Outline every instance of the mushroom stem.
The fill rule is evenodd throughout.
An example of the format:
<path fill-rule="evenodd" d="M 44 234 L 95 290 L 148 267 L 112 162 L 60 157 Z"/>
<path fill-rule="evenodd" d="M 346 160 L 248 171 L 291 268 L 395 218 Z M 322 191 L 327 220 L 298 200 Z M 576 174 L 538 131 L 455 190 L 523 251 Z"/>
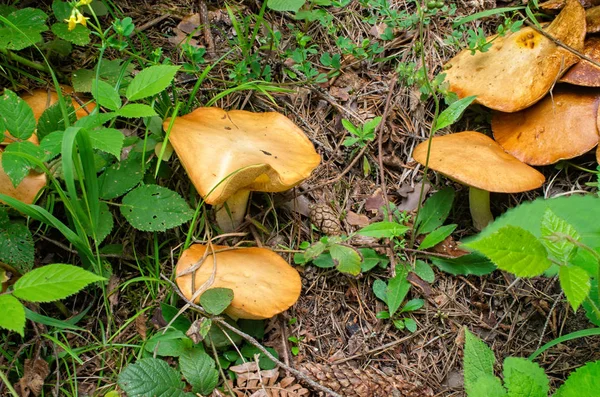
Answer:
<path fill-rule="evenodd" d="M 489 191 L 484 190 L 473 187 L 470 187 L 469 193 L 470 211 L 472 216 L 474 228 L 479 231 L 480 231 L 486 226 L 494 220 L 493 216 L 490 209 L 490 196 Z"/>
<path fill-rule="evenodd" d="M 226 233 L 232 232 L 240 226 L 244 219 L 250 194 L 249 190 L 242 189 L 231 196 L 229 198 L 225 203 L 216 207 L 216 221 L 219 227 Z"/>

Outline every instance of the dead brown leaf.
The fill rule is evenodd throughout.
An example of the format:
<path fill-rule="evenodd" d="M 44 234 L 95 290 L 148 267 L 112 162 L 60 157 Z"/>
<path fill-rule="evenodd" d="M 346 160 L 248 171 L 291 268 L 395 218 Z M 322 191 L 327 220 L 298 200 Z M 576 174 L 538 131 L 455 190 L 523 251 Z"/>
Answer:
<path fill-rule="evenodd" d="M 147 319 L 146 315 L 143 313 L 136 318 L 135 323 L 135 327 L 139 336 L 145 341 L 147 337 L 147 327 L 146 325 Z"/>
<path fill-rule="evenodd" d="M 200 17 L 198 13 L 189 15 L 185 16 L 177 26 L 178 29 L 187 34 L 192 34 L 193 38 L 200 34 Z"/>
<path fill-rule="evenodd" d="M 345 219 L 348 224 L 354 226 L 363 227 L 369 225 L 370 222 L 368 217 L 367 216 L 362 214 L 358 214 L 352 211 L 349 211 Z"/>
<path fill-rule="evenodd" d="M 35 396 L 39 396 L 44 385 L 44 381 L 50 372 L 48 364 L 44 359 L 25 359 L 23 376 L 19 382 L 22 397 L 27 397 L 31 394 Z"/>

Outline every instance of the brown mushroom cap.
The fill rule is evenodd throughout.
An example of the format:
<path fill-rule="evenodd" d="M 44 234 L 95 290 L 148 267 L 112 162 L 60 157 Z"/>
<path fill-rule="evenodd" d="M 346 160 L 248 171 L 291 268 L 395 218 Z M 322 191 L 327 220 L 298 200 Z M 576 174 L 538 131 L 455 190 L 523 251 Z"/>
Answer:
<path fill-rule="evenodd" d="M 575 85 L 591 87 L 600 87 L 600 68 L 585 60 L 582 60 L 567 71 L 559 81 Z M 585 40 L 584 54 L 596 62 L 600 62 L 600 38 L 592 37 Z"/>
<path fill-rule="evenodd" d="M 554 10 L 560 10 L 565 7 L 567 0 L 549 0 L 539 4 L 539 8 L 545 10 L 549 11 Z M 584 8 L 588 8 L 600 4 L 600 0 L 579 0 L 579 2 Z"/>
<path fill-rule="evenodd" d="M 233 290 L 234 298 L 230 305 L 224 312 L 233 318 L 256 319 L 263 319 L 270 318 L 286 310 L 294 304 L 300 296 L 301 288 L 301 281 L 298 272 L 276 253 L 264 248 L 248 248 L 230 249 L 224 246 L 213 246 L 216 253 L 216 270 L 213 284 L 208 288 L 228 288 Z M 194 265 L 206 254 L 207 246 L 199 244 L 194 244 L 184 251 L 177 264 L 176 272 L 177 276 Z M 195 289 L 200 288 L 209 278 L 213 272 L 213 255 L 209 254 L 202 264 L 195 272 Z M 195 291 L 192 287 L 192 273 L 176 277 L 176 283 L 187 298 L 191 299 Z M 217 252 L 224 249 L 228 250 Z"/>
<path fill-rule="evenodd" d="M 496 37 L 490 49 L 486 52 L 478 52 L 472 55 L 470 50 L 464 50 L 446 64 L 446 80 L 450 84 L 449 88 L 461 98 L 476 95 L 476 102 L 493 109 L 505 112 L 514 112 L 528 107 L 542 98 L 547 93 L 558 78 L 572 65 L 578 62 L 579 58 L 567 50 L 559 46 L 530 27 L 526 27 L 514 33 L 509 33 L 503 37 Z M 567 6 L 545 30 L 550 35 L 578 51 L 583 50 L 586 26 L 584 10 L 577 0 L 568 0 Z"/>
<path fill-rule="evenodd" d="M 586 89 L 570 86 L 562 86 L 554 89 L 553 93 L 531 107 L 516 113 L 493 112 L 492 128 L 495 139 L 506 151 L 521 161 L 531 165 L 546 165 L 555 163 L 563 159 L 569 159 L 586 153 L 598 144 L 598 106 L 600 102 L 600 93 L 595 90 Z"/>
<path fill-rule="evenodd" d="M 600 6 L 596 6 L 586 10 L 586 27 L 587 33 L 595 33 L 600 32 Z"/>
<path fill-rule="evenodd" d="M 523 163 L 504 151 L 493 139 L 481 133 L 473 131 L 467 131 L 458 133 L 432 138 L 429 164 L 430 168 L 443 174 L 450 178 L 466 185 L 490 192 L 515 193 L 536 189 L 542 185 L 545 179 L 543 175 L 533 168 Z M 418 162 L 424 165 L 427 159 L 428 141 L 418 144 L 413 153 L 413 158 Z"/>
<path fill-rule="evenodd" d="M 226 111 L 220 108 L 204 107 L 176 119 L 170 133 L 169 139 L 195 187 L 208 204 L 222 204 L 233 194 L 242 189 L 267 192 L 279 192 L 289 189 L 308 177 L 312 171 L 320 162 L 320 157 L 302 130 L 286 117 L 276 112 L 258 113 L 238 110 Z M 165 130 L 169 128 L 170 118 L 163 123 Z"/>

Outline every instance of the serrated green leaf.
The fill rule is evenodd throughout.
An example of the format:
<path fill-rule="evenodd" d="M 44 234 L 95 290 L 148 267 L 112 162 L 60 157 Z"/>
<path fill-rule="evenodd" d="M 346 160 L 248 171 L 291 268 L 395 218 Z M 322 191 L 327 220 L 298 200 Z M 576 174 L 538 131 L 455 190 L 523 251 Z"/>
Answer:
<path fill-rule="evenodd" d="M 118 110 L 117 113 L 120 117 L 131 118 L 152 117 L 157 115 L 156 111 L 150 106 L 142 104 L 127 104 Z"/>
<path fill-rule="evenodd" d="M 441 226 L 447 217 L 452 207 L 455 195 L 454 189 L 447 187 L 437 192 L 428 199 L 420 210 L 416 221 L 417 235 L 429 233 Z"/>
<path fill-rule="evenodd" d="M 98 183 L 99 184 L 100 196 L 103 199 L 114 199 L 124 194 L 142 181 L 144 175 L 143 172 L 144 168 L 141 163 L 142 157 L 131 152 L 127 159 L 116 163 L 110 166 L 104 173 L 100 175 Z"/>
<path fill-rule="evenodd" d="M 450 236 L 457 226 L 456 224 L 452 224 L 448 225 L 442 226 L 434 230 L 430 233 L 426 235 L 426 236 L 421 243 L 418 248 L 420 250 L 424 250 L 433 247 L 443 241 L 449 236 Z"/>
<path fill-rule="evenodd" d="M 5 147 L 3 152 L 0 152 L 1 161 L 3 170 L 8 176 L 14 187 L 18 186 L 27 175 L 32 167 L 31 162 L 19 154 L 30 155 L 39 159 L 43 159 L 45 156 L 43 149 L 29 141 L 23 141 L 21 142 L 14 142 Z"/>
<path fill-rule="evenodd" d="M 44 151 L 44 156 L 43 161 L 48 161 L 53 159 L 60 154 L 64 135 L 64 131 L 55 131 L 45 136 L 40 143 L 40 148 Z"/>
<path fill-rule="evenodd" d="M 170 329 L 163 333 L 161 332 L 154 335 L 146 341 L 144 347 L 146 351 L 153 354 L 155 353 L 161 356 L 178 357 L 184 353 L 185 351 L 193 346 L 192 340 L 181 331 L 174 329 Z"/>
<path fill-rule="evenodd" d="M 403 236 L 410 228 L 396 222 L 382 221 L 373 223 L 359 230 L 357 234 L 368 237 L 381 238 L 390 238 Z"/>
<path fill-rule="evenodd" d="M 126 96 L 129 101 L 134 101 L 152 96 L 159 93 L 168 87 L 177 72 L 181 68 L 178 66 L 159 65 L 146 68 L 137 74 L 133 79 L 127 88 L 126 92 Z"/>
<path fill-rule="evenodd" d="M 509 397 L 547 397 L 549 390 L 549 381 L 544 371 L 539 365 L 524 358 L 508 357 L 503 361 L 503 374 L 505 386 L 507 388 Z"/>
<path fill-rule="evenodd" d="M 386 290 L 386 304 L 388 305 L 389 313 L 392 318 L 406 297 L 410 289 L 411 285 L 406 278 L 406 275 L 401 273 L 397 273 L 395 277 L 389 279 L 388 284 Z"/>
<path fill-rule="evenodd" d="M 313 261 L 312 259 L 312 264 L 317 267 L 322 268 L 333 268 L 337 265 L 336 264 L 333 259 L 329 252 L 325 252 L 316 257 Z"/>
<path fill-rule="evenodd" d="M 164 231 L 178 226 L 190 220 L 193 216 L 194 212 L 185 201 L 175 192 L 164 187 L 156 185 L 143 185 L 131 191 L 123 198 L 120 210 L 122 214 L 132 226 L 141 231 Z"/>
<path fill-rule="evenodd" d="M 329 252 L 339 272 L 354 275 L 358 275 L 361 270 L 361 265 L 362 259 L 358 251 L 352 247 L 339 244 L 334 244 L 329 247 Z"/>
<path fill-rule="evenodd" d="M 415 263 L 414 273 L 418 276 L 423 280 L 429 283 L 433 283 L 435 280 L 435 274 L 433 270 L 430 265 L 422 260 L 416 260 Z"/>
<path fill-rule="evenodd" d="M 99 202 L 99 215 L 97 228 L 96 233 L 96 238 L 98 245 L 109 235 L 112 230 L 114 226 L 114 220 L 107 203 L 103 202 Z"/>
<path fill-rule="evenodd" d="M 234 297 L 234 291 L 228 288 L 212 288 L 205 291 L 200 297 L 200 303 L 205 310 L 210 314 L 217 315 L 221 314 L 231 303 Z"/>
<path fill-rule="evenodd" d="M 48 16 L 43 12 L 36 8 L 25 8 L 12 12 L 5 17 L 7 22 L 0 20 L 0 49 L 16 50 L 20 50 L 30 46 L 42 40 L 41 33 L 47 31 L 48 27 L 44 24 Z"/>
<path fill-rule="evenodd" d="M 0 224 L 0 261 L 8 264 L 14 267 L 22 273 L 26 273 L 32 269 L 34 262 L 34 244 L 32 235 L 26 225 L 16 222 L 9 222 Z"/>
<path fill-rule="evenodd" d="M 270 9 L 274 11 L 287 12 L 296 12 L 305 4 L 306 0 L 268 0 L 267 5 Z"/>
<path fill-rule="evenodd" d="M 58 0 L 54 0 L 52 4 L 52 9 L 55 16 L 57 20 L 62 21 L 69 18 L 73 7 L 69 3 L 62 1 Z"/>
<path fill-rule="evenodd" d="M 473 394 L 473 389 L 478 379 L 487 376 L 494 376 L 493 365 L 494 367 L 495 358 L 492 350 L 481 340 L 465 328 L 464 364 L 464 381 L 465 389 L 468 395 L 477 396 L 478 394 Z"/>
<path fill-rule="evenodd" d="M 439 115 L 436 121 L 435 127 L 433 128 L 433 132 L 437 131 L 450 125 L 456 122 L 461 116 L 466 109 L 476 98 L 476 96 L 468 96 L 454 102 Z"/>
<path fill-rule="evenodd" d="M 507 396 L 507 393 L 503 386 L 501 381 L 498 377 L 491 375 L 485 375 L 476 379 L 474 383 L 470 388 L 468 394 L 469 397 L 485 396 L 486 397 L 503 397 Z"/>
<path fill-rule="evenodd" d="M 600 300 L 598 294 L 598 282 L 594 277 L 591 281 L 591 287 L 589 295 L 589 299 L 584 300 L 582 305 L 586 311 L 586 316 L 590 322 L 599 327 L 600 327 L 600 318 L 594 309 L 600 307 Z"/>
<path fill-rule="evenodd" d="M 179 372 L 170 367 L 165 361 L 155 358 L 144 358 L 133 364 L 128 365 L 119 375 L 117 383 L 130 397 L 195 397 L 194 393 L 188 393 L 183 391 L 185 384 L 181 381 Z"/>
<path fill-rule="evenodd" d="M 470 248 L 475 249 L 488 257 L 501 269 L 512 273 L 520 277 L 533 277 L 541 274 L 552 265 L 548 257 L 547 251 L 539 240 L 530 232 L 522 228 L 510 225 L 507 225 L 486 238 L 464 244 L 463 245 Z"/>
<path fill-rule="evenodd" d="M 16 298 L 9 294 L 0 295 L 0 308 L 2 308 L 2 314 L 0 317 L 0 328 L 4 328 L 16 332 L 23 337 L 24 336 L 25 318 L 25 312 L 24 307 Z"/>
<path fill-rule="evenodd" d="M 50 134 L 57 131 L 63 131 L 65 127 L 62 111 L 59 103 L 57 102 L 49 107 L 43 112 L 38 121 L 36 134 L 39 140 L 43 141 L 44 138 Z M 75 110 L 71 102 L 67 100 L 67 111 L 69 115 L 70 124 L 74 123 L 76 120 Z"/>
<path fill-rule="evenodd" d="M 182 333 L 186 333 L 191 326 L 192 325 L 191 321 L 182 314 L 180 315 L 171 323 L 174 317 L 178 314 L 179 310 L 175 307 L 162 302 L 160 303 L 161 313 L 163 318 L 167 324 L 170 323 L 173 328 L 178 330 L 182 332 Z"/>
<path fill-rule="evenodd" d="M 577 241 L 581 239 L 579 234 L 572 225 L 568 223 L 563 219 L 558 217 L 549 207 L 544 213 L 541 225 L 541 241 L 546 248 L 555 258 L 563 263 L 567 263 L 575 253 L 577 246 L 572 242 L 564 238 L 561 238 L 560 235 L 568 236 Z"/>
<path fill-rule="evenodd" d="M 185 351 L 179 358 L 179 363 L 181 371 L 186 380 L 192 385 L 194 393 L 199 393 L 202 395 L 209 395 L 218 384 L 219 374 L 216 369 L 216 365 L 214 361 L 204 350 L 201 345 L 199 345 Z"/>
<path fill-rule="evenodd" d="M 94 282 L 104 280 L 104 278 L 82 269 L 78 267 L 66 264 L 51 264 L 33 270 L 27 273 L 16 282 L 13 288 L 13 294 L 20 299 L 31 302 L 49 302 L 67 297 L 79 291 L 86 286 Z"/>
<path fill-rule="evenodd" d="M 102 129 L 89 131 L 88 134 L 93 148 L 113 155 L 118 159 L 120 159 L 121 151 L 123 146 L 124 136 L 121 131 L 113 128 L 104 128 Z"/>
<path fill-rule="evenodd" d="M 99 78 L 114 87 L 116 86 L 119 77 L 121 73 L 121 68 L 122 60 L 119 59 L 111 60 L 102 59 L 100 65 L 100 73 Z M 72 83 L 73 87 L 76 92 L 91 92 L 92 86 L 92 82 L 96 77 L 96 70 L 86 69 L 79 69 L 72 74 Z M 125 80 L 129 80 L 129 67 L 125 75 Z"/>
<path fill-rule="evenodd" d="M 60 22 L 53 24 L 51 28 L 52 32 L 61 39 L 79 46 L 85 46 L 89 44 L 91 40 L 90 36 L 90 32 L 88 28 L 80 24 L 76 25 L 75 29 L 71 30 L 68 29 L 68 24 L 65 22 L 60 21 Z"/>
<path fill-rule="evenodd" d="M 593 362 L 589 362 L 571 373 L 563 385 L 559 388 L 554 397 L 570 397 L 597 396 L 600 389 L 600 361 Z"/>
<path fill-rule="evenodd" d="M 567 300 L 575 312 L 589 294 L 591 286 L 590 281 L 590 277 L 584 269 L 574 266 L 560 266 L 559 271 L 559 279 L 561 287 L 566 295 Z"/>
<path fill-rule="evenodd" d="M 484 256 L 478 253 L 474 252 L 453 259 L 436 257 L 430 257 L 431 262 L 442 271 L 454 275 L 472 275 L 481 276 L 492 273 L 496 269 L 496 265 Z"/>
<path fill-rule="evenodd" d="M 600 265 L 597 258 L 589 251 L 585 249 L 578 249 L 575 254 L 569 262 L 572 265 L 579 267 L 583 269 L 591 276 L 596 276 L 598 273 L 598 268 Z M 595 251 L 598 252 L 598 250 Z"/>
<path fill-rule="evenodd" d="M 387 289 L 387 284 L 383 281 L 378 279 L 373 282 L 373 284 L 372 288 L 375 296 L 379 299 L 385 303 L 387 300 L 387 295 L 386 291 Z"/>
<path fill-rule="evenodd" d="M 29 105 L 11 90 L 5 89 L 2 97 L 0 97 L 0 118 L 5 129 L 15 138 L 25 140 L 31 137 L 36 127 L 36 121 L 33 114 L 33 111 Z M 0 38 L 1 36 L 1 29 L 0 27 Z"/>
<path fill-rule="evenodd" d="M 97 103 L 102 106 L 111 110 L 116 111 L 122 106 L 122 102 L 119 93 L 116 88 L 102 80 L 95 80 L 95 78 L 92 82 L 92 94 Z"/>
<path fill-rule="evenodd" d="M 374 249 L 368 248 L 360 248 L 359 251 L 363 258 L 363 261 L 361 265 L 361 272 L 365 273 L 369 271 L 378 265 L 383 268 L 387 267 L 389 263 L 389 259 L 384 255 L 378 254 Z"/>

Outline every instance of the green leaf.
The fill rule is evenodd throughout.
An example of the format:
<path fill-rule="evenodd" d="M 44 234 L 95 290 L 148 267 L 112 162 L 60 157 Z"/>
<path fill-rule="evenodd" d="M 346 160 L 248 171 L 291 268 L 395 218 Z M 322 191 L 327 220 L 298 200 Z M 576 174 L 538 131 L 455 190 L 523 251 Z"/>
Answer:
<path fill-rule="evenodd" d="M 435 275 L 433 270 L 429 264 L 422 260 L 415 260 L 415 267 L 413 272 L 423 280 L 429 283 L 433 283 L 435 280 Z"/>
<path fill-rule="evenodd" d="M 146 358 L 137 361 L 135 364 L 130 364 L 119 374 L 117 384 L 131 397 L 195 397 L 193 393 L 183 392 L 185 385 L 181 380 L 179 372 L 169 366 L 165 361 L 155 358 Z"/>
<path fill-rule="evenodd" d="M 127 88 L 126 92 L 126 96 L 129 101 L 134 101 L 155 95 L 167 88 L 172 81 L 180 67 L 178 66 L 158 65 L 149 67 L 143 70 L 136 75 Z"/>
<path fill-rule="evenodd" d="M 410 289 L 411 285 L 406 278 L 406 274 L 402 273 L 397 273 L 395 277 L 391 278 L 388 283 L 386 290 L 386 303 L 388 306 L 391 318 L 392 318 L 404 300 Z"/>
<path fill-rule="evenodd" d="M 132 226 L 141 231 L 164 231 L 178 226 L 190 220 L 193 216 L 194 212 L 185 201 L 184 199 L 175 192 L 164 187 L 156 185 L 143 185 L 129 192 L 123 199 L 120 209 L 122 214 Z"/>
<path fill-rule="evenodd" d="M 96 233 L 96 240 L 99 245 L 109 234 L 112 230 L 114 226 L 114 220 L 107 203 L 103 202 L 99 202 L 99 215 L 97 228 Z M 87 232 L 91 235 L 91 230 L 88 228 Z"/>
<path fill-rule="evenodd" d="M 175 307 L 162 302 L 160 303 L 161 313 L 166 323 L 171 323 L 174 317 L 178 314 L 179 310 Z M 175 319 L 171 325 L 173 328 L 178 330 L 184 333 L 186 333 L 193 323 L 182 314 Z"/>
<path fill-rule="evenodd" d="M 591 280 L 591 287 L 589 295 L 589 299 L 584 300 L 582 305 L 586 311 L 586 316 L 590 322 L 599 327 L 600 327 L 600 316 L 596 313 L 595 308 L 600 308 L 600 300 L 598 294 L 598 282 L 595 278 Z"/>
<path fill-rule="evenodd" d="M 0 327 L 16 332 L 22 336 L 24 336 L 25 318 L 25 312 L 24 307 L 16 298 L 9 294 L 0 295 L 0 306 L 2 309 L 2 314 L 0 317 Z"/>
<path fill-rule="evenodd" d="M 443 241 L 449 236 L 450 236 L 457 226 L 456 224 L 452 224 L 448 225 L 442 226 L 434 230 L 430 233 L 426 235 L 426 236 L 421 243 L 418 248 L 420 250 L 424 250 L 433 247 Z"/>
<path fill-rule="evenodd" d="M 69 3 L 62 1 L 58 0 L 54 0 L 52 4 L 52 9 L 55 16 L 57 20 L 61 21 L 69 18 L 73 7 Z"/>
<path fill-rule="evenodd" d="M 458 120 L 469 105 L 475 100 L 476 96 L 469 96 L 454 102 L 439 115 L 436 121 L 435 127 L 433 128 L 433 132 L 437 131 L 450 125 L 454 123 Z"/>
<path fill-rule="evenodd" d="M 51 29 L 54 34 L 60 38 L 64 40 L 72 43 L 79 46 L 85 46 L 89 44 L 91 40 L 90 37 L 90 32 L 88 28 L 80 24 L 76 25 L 75 29 L 71 30 L 68 29 L 68 24 L 65 22 L 59 20 L 59 22 L 52 25 Z"/>
<path fill-rule="evenodd" d="M 59 155 L 61 151 L 62 143 L 64 135 L 64 131 L 54 131 L 45 136 L 40 143 L 40 148 L 44 151 L 44 156 L 43 161 L 48 161 L 53 159 Z"/>
<path fill-rule="evenodd" d="M 79 291 L 89 284 L 98 281 L 104 280 L 104 278 L 82 269 L 78 267 L 66 264 L 51 264 L 33 270 L 27 273 L 16 282 L 14 286 L 13 293 L 18 298 L 31 302 L 49 302 L 65 298 Z"/>
<path fill-rule="evenodd" d="M 600 389 L 600 361 L 593 362 L 589 362 L 571 373 L 563 385 L 559 388 L 554 397 L 570 397 L 597 396 Z"/>
<path fill-rule="evenodd" d="M 568 236 L 577 241 L 581 239 L 575 228 L 564 220 L 558 217 L 549 207 L 544 213 L 541 226 L 542 243 L 555 258 L 563 263 L 567 263 L 572 258 L 576 251 L 577 247 L 574 243 L 564 238 L 561 238 L 560 235 Z"/>
<path fill-rule="evenodd" d="M 520 227 L 509 225 L 500 229 L 486 238 L 464 244 L 464 246 L 474 249 L 482 253 L 492 260 L 500 269 L 511 272 L 519 277 L 533 277 L 541 274 L 552 265 L 548 257 L 547 251 L 539 240 L 530 232 Z"/>
<path fill-rule="evenodd" d="M 368 237 L 381 238 L 390 238 L 403 236 L 410 228 L 404 225 L 394 222 L 384 221 L 373 223 L 359 230 L 357 234 Z"/>
<path fill-rule="evenodd" d="M 144 347 L 147 352 L 163 356 L 178 357 L 184 353 L 187 349 L 191 348 L 193 344 L 192 340 L 181 331 L 174 329 L 170 329 L 163 333 L 161 332 L 154 335 L 146 341 Z"/>
<path fill-rule="evenodd" d="M 26 8 L 12 12 L 6 16 L 6 21 L 0 19 L 0 49 L 16 50 L 20 50 L 30 46 L 42 40 L 41 33 L 47 31 L 48 27 L 44 24 L 48 16 L 43 12 L 36 8 Z"/>
<path fill-rule="evenodd" d="M 470 275 L 481 276 L 489 274 L 495 270 L 497 266 L 484 256 L 475 252 L 452 259 L 433 257 L 429 257 L 432 263 L 442 271 L 454 275 Z"/>
<path fill-rule="evenodd" d="M 560 266 L 559 271 L 559 279 L 561 287 L 565 293 L 567 300 L 575 312 L 589 294 L 591 288 L 590 277 L 584 269 L 574 266 Z"/>
<path fill-rule="evenodd" d="M 116 85 L 121 74 L 122 65 L 122 60 L 118 59 L 110 60 L 102 59 L 100 63 L 100 73 L 99 78 L 114 87 Z M 72 83 L 73 87 L 76 92 L 91 92 L 92 88 L 92 82 L 96 77 L 96 70 L 86 69 L 78 69 L 72 75 Z M 132 66 L 130 65 L 125 72 L 124 79 L 126 81 L 131 78 L 129 76 Z"/>
<path fill-rule="evenodd" d="M 14 222 L 0 222 L 0 261 L 8 264 L 14 267 L 22 273 L 26 273 L 32 269 L 34 262 L 34 243 L 31 233 L 25 224 Z"/>
<path fill-rule="evenodd" d="M 312 261 L 313 265 L 320 268 L 333 268 L 337 265 L 336 264 L 333 259 L 329 252 L 324 252 L 317 257 L 313 260 Z"/>
<path fill-rule="evenodd" d="M 339 244 L 334 244 L 329 247 L 329 252 L 339 272 L 357 276 L 361 270 L 361 265 L 362 259 L 358 251 L 352 247 Z"/>
<path fill-rule="evenodd" d="M 209 314 L 218 315 L 222 313 L 231 303 L 234 297 L 233 289 L 225 288 L 212 288 L 205 291 L 200 297 L 200 303 L 203 307 Z"/>
<path fill-rule="evenodd" d="M 448 216 L 453 204 L 455 193 L 453 189 L 448 187 L 437 192 L 428 199 L 420 210 L 415 224 L 417 229 L 417 235 L 429 233 L 441 226 Z"/>
<path fill-rule="evenodd" d="M 305 4 L 306 0 L 268 0 L 267 5 L 270 9 L 274 11 L 287 12 L 296 12 Z"/>
<path fill-rule="evenodd" d="M 116 111 L 122 106 L 122 102 L 119 93 L 116 88 L 102 80 L 96 80 L 94 79 L 92 83 L 92 94 L 97 103 L 102 106 L 111 110 Z"/>
<path fill-rule="evenodd" d="M 65 127 L 62 111 L 59 103 L 57 102 L 49 107 L 43 112 L 38 121 L 36 134 L 39 140 L 41 141 L 50 134 L 57 131 L 63 131 Z M 67 110 L 69 117 L 70 124 L 74 123 L 76 120 L 75 110 L 71 102 L 67 100 Z"/>
<path fill-rule="evenodd" d="M 258 355 L 259 362 L 259 366 L 261 370 L 269 370 L 274 368 L 278 365 L 274 361 L 270 360 L 265 354 L 256 347 L 251 345 L 245 344 L 241 350 L 242 356 L 250 360 L 250 361 L 254 361 L 254 356 Z M 278 353 L 274 349 L 270 347 L 266 347 L 267 351 L 269 351 L 275 358 L 279 358 Z"/>
<path fill-rule="evenodd" d="M 464 384 L 467 395 L 473 396 L 477 396 L 481 395 L 473 393 L 473 387 L 479 378 L 486 376 L 494 376 L 493 365 L 494 367 L 495 358 L 492 350 L 481 340 L 465 328 L 464 364 Z"/>
<path fill-rule="evenodd" d="M 524 358 L 508 357 L 504 360 L 503 367 L 503 372 L 504 382 L 508 392 L 508 397 L 547 397 L 549 390 L 549 381 L 543 369 L 537 364 Z"/>
<path fill-rule="evenodd" d="M 102 129 L 89 131 L 88 134 L 93 148 L 113 155 L 118 159 L 120 159 L 121 151 L 123 146 L 124 136 L 121 131 L 113 128 L 104 128 Z"/>
<path fill-rule="evenodd" d="M 98 182 L 101 199 L 114 199 L 124 194 L 142 181 L 144 174 L 143 172 L 144 168 L 141 162 L 141 156 L 131 153 L 129 157 L 123 161 L 111 165 L 99 178 Z"/>
<path fill-rule="evenodd" d="M 117 113 L 120 116 L 127 118 L 152 117 L 157 115 L 156 111 L 150 106 L 142 104 L 127 104 L 118 110 Z"/>
<path fill-rule="evenodd" d="M 33 114 L 33 111 L 29 105 L 11 90 L 5 89 L 4 94 L 0 99 L 0 118 L 6 130 L 14 137 L 18 139 L 25 140 L 31 137 L 36 127 L 36 121 Z M 0 38 L 1 36 L 1 29 L 0 27 Z"/>
<path fill-rule="evenodd" d="M 408 331 L 413 332 L 415 332 L 417 329 L 417 325 L 416 321 L 411 318 L 405 318 L 404 320 L 403 318 L 404 324 L 404 325 Z"/>
<path fill-rule="evenodd" d="M 361 272 L 365 273 L 371 270 L 378 265 L 383 268 L 387 267 L 389 263 L 389 259 L 384 255 L 378 254 L 374 249 L 368 248 L 359 248 L 359 251 L 363 258 L 363 261 L 361 265 Z"/>
<path fill-rule="evenodd" d="M 199 345 L 185 351 L 179 358 L 179 363 L 181 372 L 187 381 L 192 385 L 194 393 L 198 393 L 202 395 L 210 395 L 218 383 L 219 377 L 215 362 L 204 350 L 201 345 Z"/>
<path fill-rule="evenodd" d="M 480 396 L 491 397 L 504 397 L 508 395 L 502 384 L 501 380 L 497 377 L 493 375 L 488 374 L 480 377 L 476 379 L 470 388 L 467 395 L 470 397 L 476 397 Z"/>
<path fill-rule="evenodd" d="M 3 152 L 1 154 L 2 167 L 15 187 L 18 186 L 27 175 L 32 167 L 32 163 L 28 159 L 24 158 L 21 154 L 29 155 L 42 160 L 45 156 L 43 149 L 29 141 L 23 141 L 21 142 L 14 142 L 5 147 Z"/>
<path fill-rule="evenodd" d="M 387 284 L 383 281 L 378 279 L 373 282 L 373 284 L 372 288 L 375 296 L 379 299 L 385 303 L 386 301 L 387 303 L 387 294 L 386 292 L 387 288 Z"/>
<path fill-rule="evenodd" d="M 422 299 L 411 299 L 402 307 L 401 312 L 401 313 L 415 311 L 421 309 L 424 305 L 425 301 Z"/>

